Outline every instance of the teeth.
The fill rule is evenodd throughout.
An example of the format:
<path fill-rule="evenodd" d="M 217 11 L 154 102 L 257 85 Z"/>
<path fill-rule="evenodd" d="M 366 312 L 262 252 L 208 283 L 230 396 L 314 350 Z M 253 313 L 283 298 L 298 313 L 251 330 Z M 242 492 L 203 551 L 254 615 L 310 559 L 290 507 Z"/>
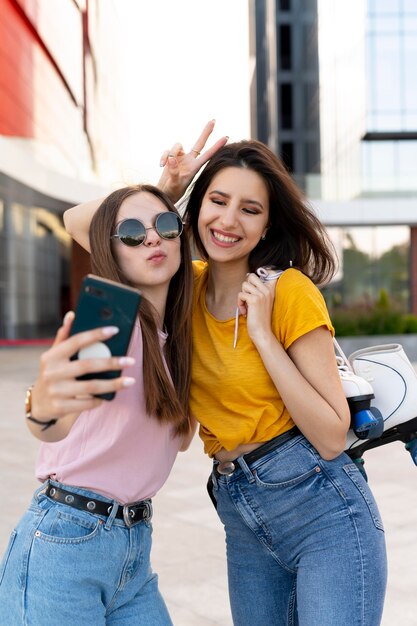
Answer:
<path fill-rule="evenodd" d="M 225 236 L 221 234 L 214 231 L 212 231 L 213 235 L 215 239 L 221 242 L 230 243 L 238 242 L 239 238 L 237 238 Z"/>

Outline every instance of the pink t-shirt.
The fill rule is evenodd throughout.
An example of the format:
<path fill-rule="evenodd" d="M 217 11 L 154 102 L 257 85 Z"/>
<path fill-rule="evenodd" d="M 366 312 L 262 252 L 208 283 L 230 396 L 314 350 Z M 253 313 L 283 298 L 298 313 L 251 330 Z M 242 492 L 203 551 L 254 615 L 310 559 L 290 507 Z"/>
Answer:
<path fill-rule="evenodd" d="M 41 444 L 37 462 L 36 477 L 42 481 L 50 478 L 59 482 L 92 490 L 124 504 L 152 497 L 161 487 L 168 477 L 181 443 L 181 437 L 173 437 L 171 427 L 146 414 L 143 384 L 143 373 L 142 369 L 143 353 L 142 334 L 138 323 L 134 330 L 127 355 L 135 357 L 136 365 L 124 368 L 124 375 L 135 377 L 137 384 L 118 392 L 112 402 L 104 401 L 98 408 L 81 413 L 67 437 L 59 442 Z M 166 336 L 160 333 L 161 344 L 165 344 Z"/>

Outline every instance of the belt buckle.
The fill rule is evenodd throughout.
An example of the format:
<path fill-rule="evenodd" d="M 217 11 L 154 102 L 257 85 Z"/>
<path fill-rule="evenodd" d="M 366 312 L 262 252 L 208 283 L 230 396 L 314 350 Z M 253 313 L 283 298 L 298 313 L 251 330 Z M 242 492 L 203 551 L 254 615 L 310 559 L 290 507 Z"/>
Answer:
<path fill-rule="evenodd" d="M 136 515 L 135 507 L 139 506 L 134 504 L 128 504 L 123 506 L 123 519 L 127 527 L 132 527 L 136 523 L 142 520 L 136 520 L 134 519 Z M 152 504 L 150 501 L 146 501 L 140 505 L 141 507 L 146 508 L 141 519 L 145 521 L 149 521 L 152 517 L 153 513 Z"/>
<path fill-rule="evenodd" d="M 152 505 L 152 501 L 150 500 L 145 500 L 145 505 L 146 511 L 144 511 L 142 520 L 143 519 L 146 522 L 150 522 L 152 518 L 153 512 Z"/>
<path fill-rule="evenodd" d="M 123 519 L 126 525 L 126 526 L 130 528 L 134 523 L 135 512 L 133 509 L 132 505 L 124 505 L 123 508 Z"/>
<path fill-rule="evenodd" d="M 218 464 L 216 469 L 219 474 L 228 476 L 232 475 L 236 468 L 235 462 L 231 461 L 223 461 Z"/>

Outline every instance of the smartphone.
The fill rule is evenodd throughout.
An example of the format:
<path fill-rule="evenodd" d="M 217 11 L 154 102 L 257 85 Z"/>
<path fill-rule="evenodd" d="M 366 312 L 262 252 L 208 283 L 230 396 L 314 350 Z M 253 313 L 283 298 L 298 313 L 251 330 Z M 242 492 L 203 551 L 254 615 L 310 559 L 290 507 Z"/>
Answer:
<path fill-rule="evenodd" d="M 87 274 L 83 279 L 70 335 L 104 326 L 115 326 L 119 328 L 119 332 L 108 339 L 96 343 L 81 350 L 71 357 L 72 360 L 86 358 L 105 358 L 113 356 L 125 356 L 127 351 L 132 333 L 136 322 L 141 299 L 141 295 L 138 290 L 111 280 L 101 278 L 92 274 Z M 121 370 L 113 370 L 88 374 L 78 377 L 79 380 L 94 379 L 112 379 L 120 376 Z M 115 392 L 96 395 L 106 401 L 114 398 Z"/>

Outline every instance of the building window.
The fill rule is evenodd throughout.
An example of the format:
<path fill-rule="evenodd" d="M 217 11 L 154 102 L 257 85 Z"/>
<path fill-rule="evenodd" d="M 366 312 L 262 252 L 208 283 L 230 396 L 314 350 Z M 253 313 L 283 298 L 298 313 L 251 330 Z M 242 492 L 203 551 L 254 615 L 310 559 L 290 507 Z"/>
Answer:
<path fill-rule="evenodd" d="M 281 158 L 285 164 L 288 170 L 292 172 L 294 169 L 294 144 L 291 142 L 282 142 L 281 147 Z"/>
<path fill-rule="evenodd" d="M 367 98 L 368 102 L 368 129 L 376 131 L 404 131 L 415 130 L 417 122 L 417 90 L 415 78 L 415 60 L 417 52 L 416 38 L 417 34 L 417 4 L 414 0 L 414 12 L 409 9 L 407 11 L 400 8 L 408 5 L 395 3 L 391 0 L 376 3 L 369 6 L 368 15 L 367 58 L 368 73 L 369 77 Z"/>
<path fill-rule="evenodd" d="M 302 9 L 304 13 L 312 12 L 317 15 L 317 1 L 319 0 L 303 0 L 302 3 Z"/>
<path fill-rule="evenodd" d="M 317 141 L 307 141 L 305 144 L 305 173 L 320 173 L 320 154 L 319 145 Z"/>
<path fill-rule="evenodd" d="M 280 26 L 279 31 L 279 67 L 284 70 L 290 70 L 292 65 L 291 50 L 291 26 L 286 24 Z"/>
<path fill-rule="evenodd" d="M 363 142 L 362 147 L 362 156 L 364 168 L 364 192 L 370 192 L 412 192 L 416 189 L 415 170 L 415 163 L 417 151 L 417 141 L 399 141 L 375 141 Z"/>
<path fill-rule="evenodd" d="M 281 129 L 293 129 L 293 91 L 292 84 L 288 83 L 285 83 L 280 85 L 280 98 L 281 120 Z"/>
<path fill-rule="evenodd" d="M 279 3 L 279 7 L 281 11 L 290 11 L 291 9 L 291 0 L 280 0 Z"/>

